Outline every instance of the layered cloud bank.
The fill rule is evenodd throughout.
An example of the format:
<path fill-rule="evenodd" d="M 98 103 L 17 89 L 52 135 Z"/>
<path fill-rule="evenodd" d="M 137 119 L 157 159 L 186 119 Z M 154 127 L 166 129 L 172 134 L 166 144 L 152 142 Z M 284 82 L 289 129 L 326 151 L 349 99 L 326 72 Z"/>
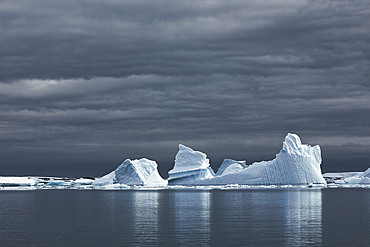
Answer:
<path fill-rule="evenodd" d="M 324 2 L 312 0 L 253 0 L 207 1 L 203 0 L 181 1 L 165 0 L 147 1 L 87 0 L 1 0 L 0 5 L 0 154 L 2 160 L 0 167 L 3 174 L 36 174 L 41 170 L 48 174 L 60 174 L 64 176 L 96 176 L 105 172 L 107 165 L 112 164 L 124 157 L 150 157 L 160 164 L 160 174 L 166 174 L 171 168 L 178 143 L 203 148 L 214 163 L 221 163 L 225 155 L 242 160 L 246 155 L 249 161 L 257 161 L 276 153 L 285 134 L 290 131 L 300 132 L 306 140 L 319 142 L 324 151 L 325 171 L 364 170 L 368 165 L 368 151 L 370 147 L 370 96 L 369 83 L 370 49 L 369 15 L 370 1 L 333 0 Z"/>

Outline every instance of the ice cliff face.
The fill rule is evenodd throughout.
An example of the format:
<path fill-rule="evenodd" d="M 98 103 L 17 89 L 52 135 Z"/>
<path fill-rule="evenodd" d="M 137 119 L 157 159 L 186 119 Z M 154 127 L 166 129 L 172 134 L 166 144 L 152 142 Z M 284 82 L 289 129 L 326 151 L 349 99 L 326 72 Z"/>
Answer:
<path fill-rule="evenodd" d="M 157 162 L 144 158 L 137 160 L 133 160 L 127 159 L 114 171 L 94 181 L 94 185 L 100 185 L 120 184 L 131 185 L 154 186 L 167 186 L 167 181 L 162 178 L 159 174 L 157 168 Z"/>
<path fill-rule="evenodd" d="M 230 159 L 224 159 L 223 163 L 221 165 L 218 170 L 216 174 L 216 176 L 219 176 L 225 173 L 225 172 L 225 170 L 229 170 L 226 172 L 227 173 L 231 171 L 234 171 L 245 168 L 247 167 L 246 162 L 247 161 L 238 161 Z"/>
<path fill-rule="evenodd" d="M 174 184 L 178 185 L 183 184 L 190 184 L 194 181 L 201 179 L 212 178 L 214 175 L 214 173 L 210 166 L 209 161 L 207 158 L 206 154 L 199 151 L 195 151 L 192 149 L 181 144 L 179 144 L 179 150 L 175 158 L 175 164 L 173 169 L 168 172 L 169 176 L 168 181 L 169 185 Z"/>
<path fill-rule="evenodd" d="M 297 135 L 288 133 L 283 144 L 283 148 L 274 160 L 258 162 L 254 163 L 246 168 L 240 169 L 234 172 L 228 173 L 223 172 L 220 176 L 216 176 L 212 178 L 204 179 L 195 181 L 196 184 L 211 185 L 236 184 L 251 185 L 284 185 L 289 184 L 293 185 L 316 184 L 326 184 L 321 172 L 320 163 L 321 165 L 321 151 L 318 145 L 313 147 L 302 144 L 300 139 Z"/>

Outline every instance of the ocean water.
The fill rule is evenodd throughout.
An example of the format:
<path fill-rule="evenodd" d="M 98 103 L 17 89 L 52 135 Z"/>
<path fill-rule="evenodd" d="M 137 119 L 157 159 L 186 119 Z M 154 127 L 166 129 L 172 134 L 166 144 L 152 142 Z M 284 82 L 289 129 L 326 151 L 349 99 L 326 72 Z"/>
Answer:
<path fill-rule="evenodd" d="M 336 189 L 261 189 L 239 190 L 171 190 L 147 191 L 138 190 L 114 191 L 37 190 L 33 191 L 0 191 L 0 246 L 165 246 L 370 246 L 370 189 Z"/>

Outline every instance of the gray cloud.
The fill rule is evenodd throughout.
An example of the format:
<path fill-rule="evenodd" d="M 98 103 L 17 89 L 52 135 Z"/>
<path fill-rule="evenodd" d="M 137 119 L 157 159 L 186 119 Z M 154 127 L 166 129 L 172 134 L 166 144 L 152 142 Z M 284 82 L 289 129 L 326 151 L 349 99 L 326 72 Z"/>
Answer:
<path fill-rule="evenodd" d="M 306 143 L 322 145 L 324 171 L 363 170 L 369 166 L 370 128 L 370 57 L 369 2 L 365 1 L 216 1 L 31 1 L 21 0 L 0 2 L 0 151 L 2 174 L 11 174 L 100 175 L 113 169 L 125 158 L 147 157 L 158 161 L 163 175 L 171 168 L 179 142 L 208 153 L 215 168 L 226 157 L 253 161 L 272 158 L 280 150 L 282 140 L 287 132 L 297 132 Z"/>

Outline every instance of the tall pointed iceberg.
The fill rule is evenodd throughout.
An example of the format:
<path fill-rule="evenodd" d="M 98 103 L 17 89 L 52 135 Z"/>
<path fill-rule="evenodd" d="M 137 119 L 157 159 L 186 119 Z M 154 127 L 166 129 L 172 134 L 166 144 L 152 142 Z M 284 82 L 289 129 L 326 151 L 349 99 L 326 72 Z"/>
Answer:
<path fill-rule="evenodd" d="M 195 151 L 192 149 L 181 144 L 179 144 L 179 150 L 175 158 L 175 164 L 173 169 L 168 172 L 169 176 L 168 181 L 169 185 L 173 185 L 190 184 L 195 181 L 202 179 L 210 178 L 214 177 L 214 173 L 211 167 L 210 168 L 209 160 L 205 154 L 199 151 Z"/>

